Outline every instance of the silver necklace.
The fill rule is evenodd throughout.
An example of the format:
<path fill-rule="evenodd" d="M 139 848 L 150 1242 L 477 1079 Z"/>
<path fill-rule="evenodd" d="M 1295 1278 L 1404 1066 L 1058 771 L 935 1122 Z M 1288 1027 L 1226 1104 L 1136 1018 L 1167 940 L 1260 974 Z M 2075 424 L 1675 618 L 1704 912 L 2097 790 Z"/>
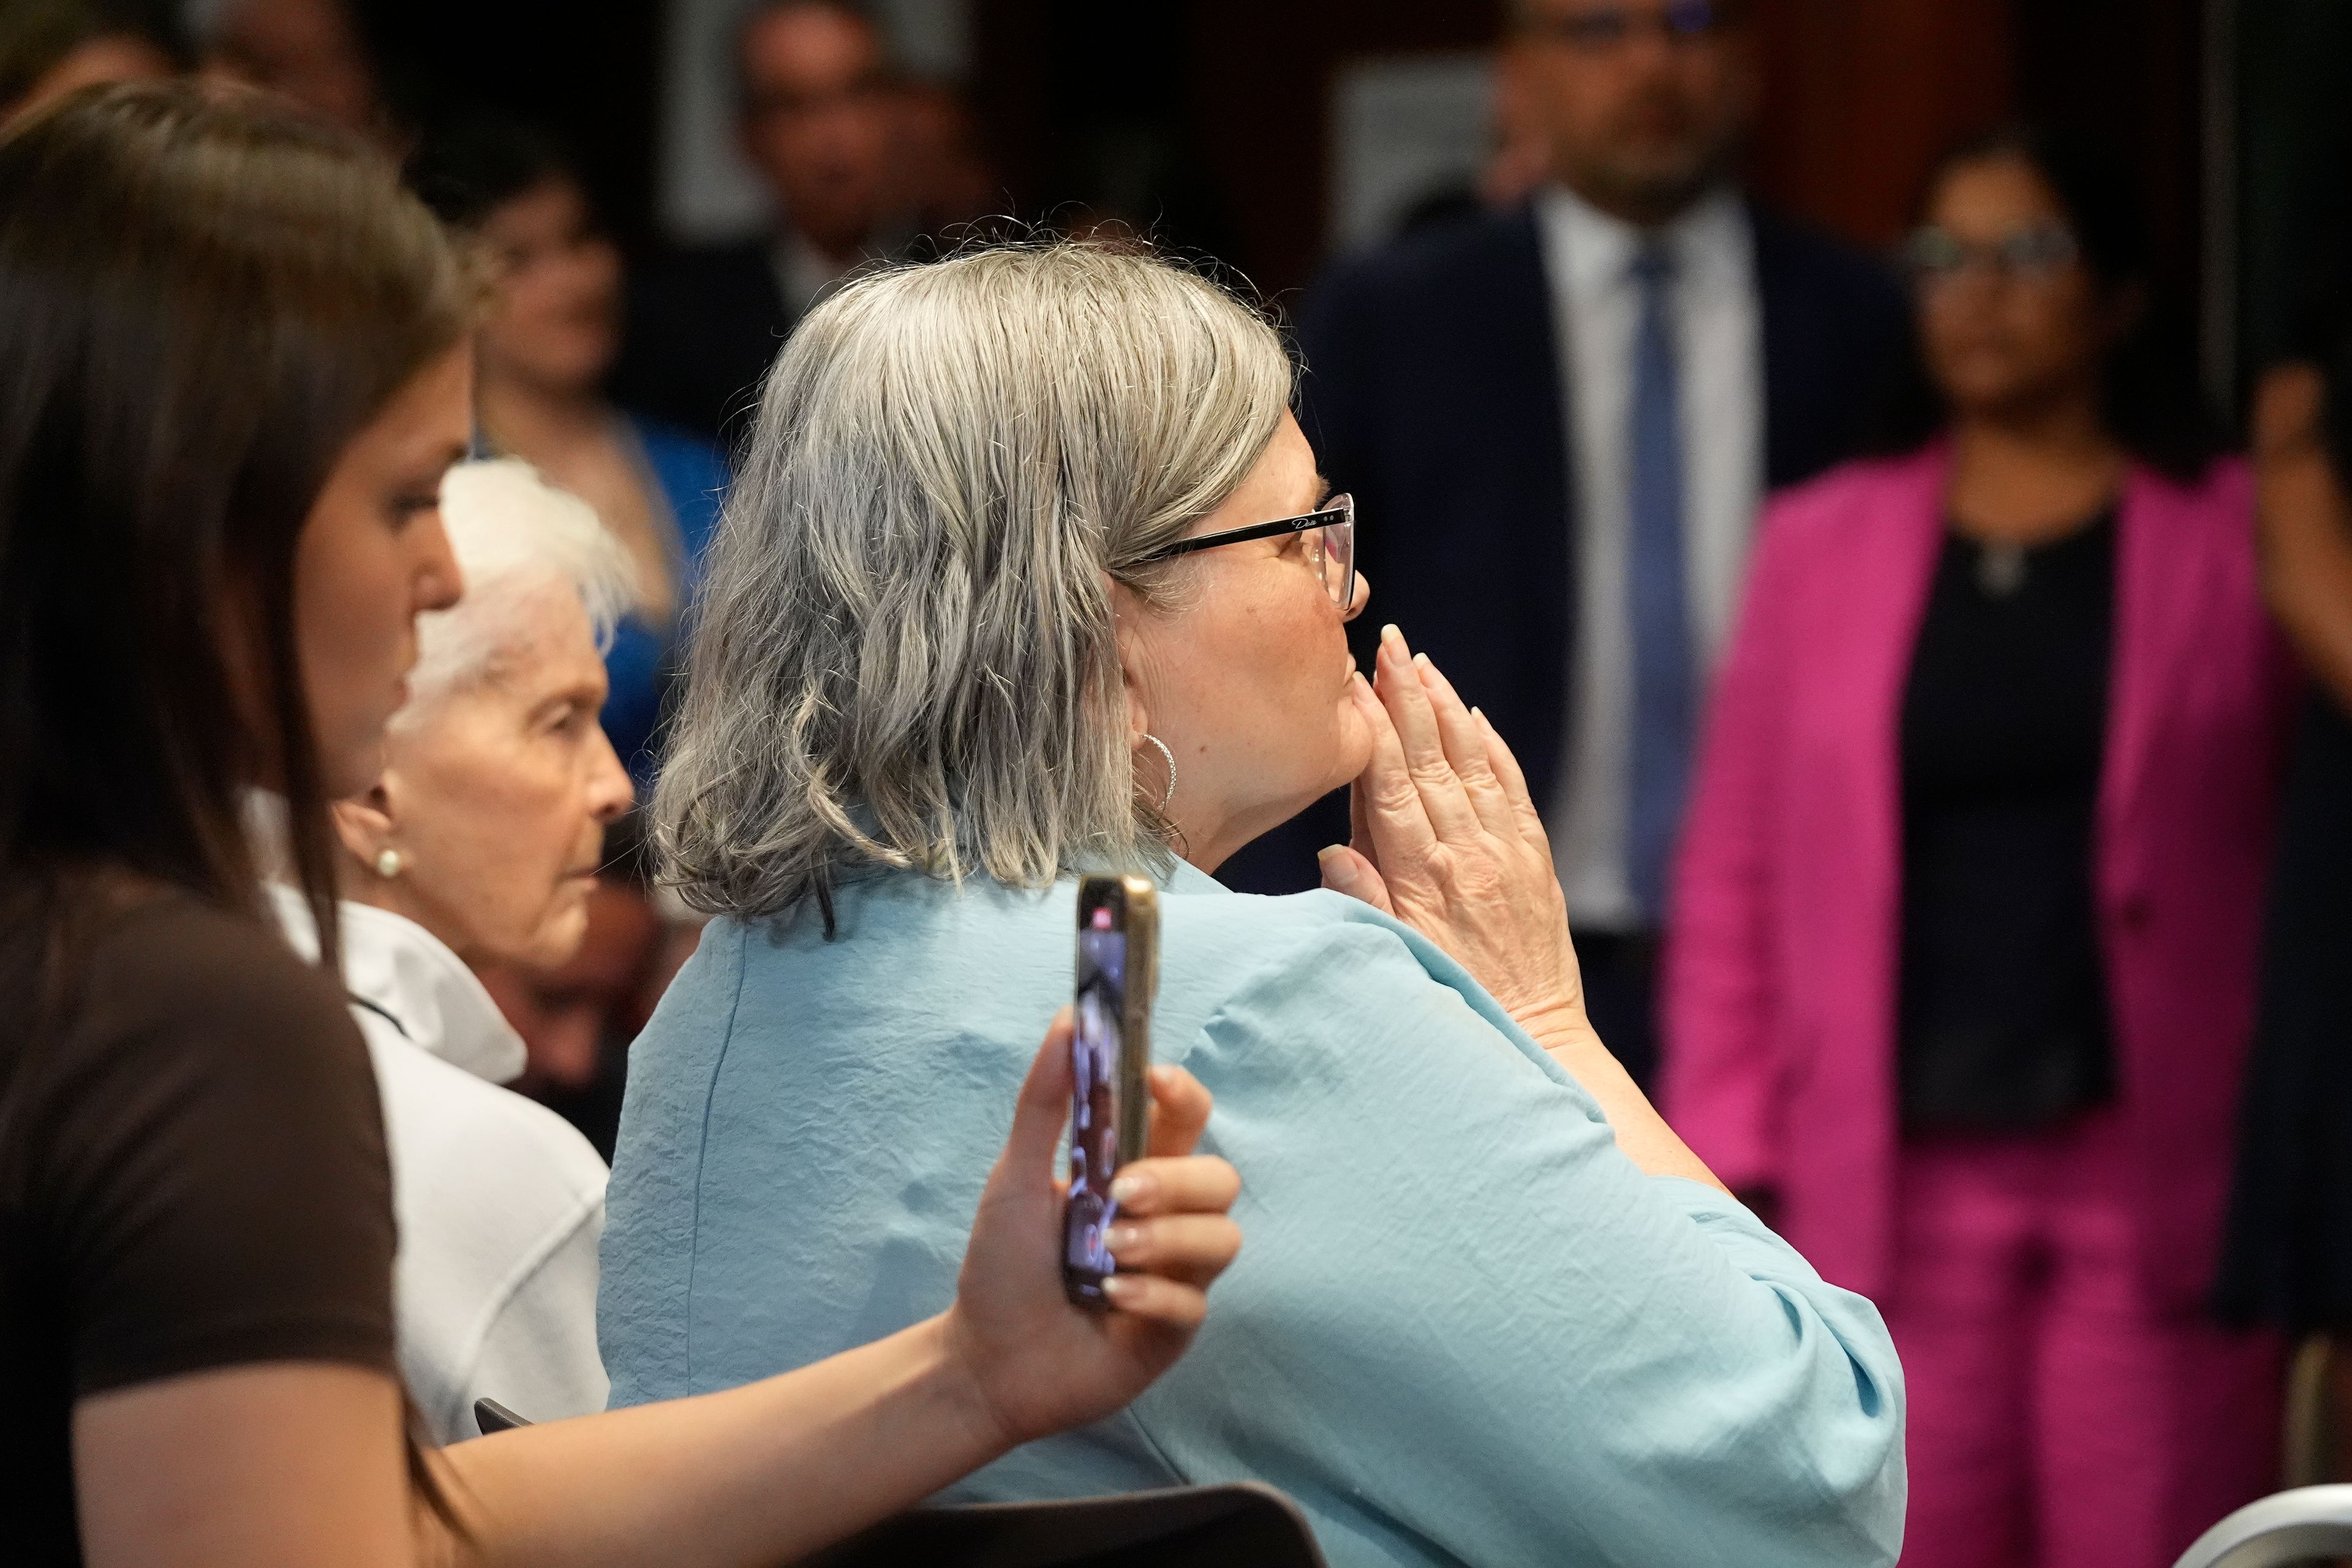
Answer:
<path fill-rule="evenodd" d="M 2028 574 L 2029 554 L 2022 544 L 2001 542 L 1980 543 L 1975 575 L 1981 589 L 1992 597 L 2004 598 L 2011 596 L 2022 586 Z"/>

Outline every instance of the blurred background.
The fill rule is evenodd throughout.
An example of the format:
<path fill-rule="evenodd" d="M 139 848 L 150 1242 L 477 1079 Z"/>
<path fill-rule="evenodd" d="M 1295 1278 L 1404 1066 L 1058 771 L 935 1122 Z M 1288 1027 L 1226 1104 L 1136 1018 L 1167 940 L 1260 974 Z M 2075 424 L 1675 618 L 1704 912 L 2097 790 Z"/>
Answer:
<path fill-rule="evenodd" d="M 873 0 L 927 158 L 953 160 L 964 200 L 1024 219 L 1117 219 L 1232 265 L 1276 298 L 1305 287 L 1330 257 L 1474 202 L 1513 131 L 1491 53 L 1504 24 L 1502 0 Z M 1750 186 L 1772 206 L 1866 247 L 1890 247 L 1906 229 L 1931 161 L 1958 138 L 2013 116 L 2092 132 L 2137 166 L 2170 294 L 2198 302 L 2206 369 L 2220 399 L 2288 332 L 2315 257 L 2334 247 L 2331 189 L 2352 125 L 2334 69 L 2352 46 L 2352 7 L 2314 0 L 1760 0 L 1769 91 L 1749 154 Z M 551 128 L 568 143 L 604 218 L 632 257 L 761 230 L 770 202 L 735 142 L 731 0 L 352 0 L 386 112 L 411 134 L 490 110 Z M 228 0 L 127 0 L 164 33 L 198 34 Z M 312 0 L 269 0 L 261 10 L 305 11 Z"/>
<path fill-rule="evenodd" d="M 1473 194 L 1501 134 L 1490 51 L 1503 26 L 1501 0 L 892 0 L 877 5 L 905 70 L 963 98 L 1003 210 L 1034 218 L 1076 206 L 1109 213 L 1230 262 L 1273 294 L 1302 288 L 1328 256 Z M 1752 186 L 1780 209 L 1865 245 L 1890 246 L 1906 227 L 1930 162 L 1958 139 L 2013 115 L 2092 130 L 2137 165 L 2174 294 L 2202 302 L 2209 368 L 2218 378 L 2259 360 L 2294 308 L 2296 258 L 2309 254 L 2352 119 L 2332 68 L 2352 45 L 2352 8 L 2318 0 L 1764 0 L 1769 94 L 1751 156 Z M 563 127 L 580 150 L 616 229 L 635 245 L 758 226 L 760 187 L 732 152 L 727 121 L 729 0 L 606 0 L 591 26 L 557 0 L 361 0 L 396 100 L 418 117 L 478 103 L 515 110 Z"/>
<path fill-rule="evenodd" d="M 1502 0 L 880 0 L 796 5 L 717 0 L 0 0 L 0 106 L 12 108 L 89 80 L 194 68 L 262 84 L 384 144 L 428 201 L 499 259 L 501 309 L 481 342 L 480 437 L 587 498 L 627 541 L 658 593 L 615 651 L 605 724 L 645 791 L 676 629 L 750 394 L 785 331 L 866 257 L 922 255 L 1011 225 L 1134 231 L 1240 275 L 1288 312 L 1333 263 L 1477 211 L 1520 205 L 1547 176 L 1548 134 Z M 2339 85 L 2352 46 L 2352 5 L 2324 0 L 1752 0 L 1735 8 L 1763 82 L 1738 159 L 1758 203 L 1899 266 L 1931 173 L 1956 144 L 2018 120 L 2102 144 L 2139 188 L 2155 293 L 2190 313 L 2202 395 L 2223 431 L 2237 432 L 2256 373 L 2322 339 L 2345 249 L 2338 188 L 2352 149 L 2352 99 Z M 499 991 L 531 1043 L 536 1089 L 609 1147 L 623 1052 L 682 953 L 635 895 L 619 894 L 573 973 Z M 1860 320 L 1867 302 L 1837 296 L 1835 314 Z M 625 825 L 620 864 L 644 871 Z"/>
<path fill-rule="evenodd" d="M 1500 0 L 877 0 L 798 8 L 715 0 L 0 0 L 0 102 L 21 102 L 106 76 L 198 68 L 262 83 L 384 143 L 436 207 L 500 257 L 505 323 L 484 338 L 483 437 L 593 500 L 665 587 L 653 616 L 618 648 L 606 725 L 645 789 L 673 630 L 749 395 L 784 331 L 866 256 L 924 254 L 1010 221 L 1076 231 L 1125 227 L 1238 273 L 1287 313 L 1333 262 L 1476 210 L 1521 204 L 1547 174 L 1546 134 Z M 2145 205 L 2155 290 L 2190 313 L 2204 395 L 2223 430 L 2237 431 L 2255 374 L 2321 336 L 2343 247 L 2337 189 L 2352 147 L 2352 99 L 2338 83 L 2352 47 L 2352 5 L 2317 0 L 1756 0 L 1738 8 L 1762 69 L 1761 99 L 1741 153 L 1746 186 L 1762 205 L 1897 264 L 1932 171 L 1953 146 L 2008 121 L 2089 136 L 2126 165 Z M 623 1053 L 677 958 L 640 909 L 619 898 L 573 974 L 500 996 L 531 1041 L 536 1088 L 609 1146 Z"/>

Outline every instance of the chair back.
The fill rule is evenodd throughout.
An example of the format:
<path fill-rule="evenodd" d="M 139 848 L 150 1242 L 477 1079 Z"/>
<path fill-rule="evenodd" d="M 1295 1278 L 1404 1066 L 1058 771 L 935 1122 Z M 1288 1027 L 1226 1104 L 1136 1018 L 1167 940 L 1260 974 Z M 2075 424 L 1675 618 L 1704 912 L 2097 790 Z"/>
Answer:
<path fill-rule="evenodd" d="M 1058 1501 L 931 1506 L 908 1510 L 807 1560 L 809 1568 L 897 1568 L 909 1562 L 961 1568 L 1225 1568 L 1243 1563 L 1256 1568 L 1328 1568 L 1301 1510 L 1286 1495 L 1258 1482 L 1163 1489 Z"/>
<path fill-rule="evenodd" d="M 2177 1561 L 2174 1568 L 2279 1568 L 2314 1559 L 2334 1559 L 2352 1552 L 2352 1485 L 2337 1484 L 2298 1488 L 2264 1498 L 2236 1510 L 2202 1535 Z"/>
<path fill-rule="evenodd" d="M 1238 1563 L 1256 1568 L 1328 1568 L 1301 1510 L 1284 1493 L 1260 1483 L 1243 1482 L 1055 1501 L 930 1506 L 900 1512 L 804 1561 L 804 1568 L 896 1568 L 913 1561 L 954 1568 L 1221 1568 Z M 494 1399 L 476 1400 L 476 1420 L 484 1436 L 531 1424 Z"/>
<path fill-rule="evenodd" d="M 473 1407 L 479 1431 L 485 1436 L 530 1425 L 530 1421 L 495 1400 L 483 1398 L 476 1401 Z"/>

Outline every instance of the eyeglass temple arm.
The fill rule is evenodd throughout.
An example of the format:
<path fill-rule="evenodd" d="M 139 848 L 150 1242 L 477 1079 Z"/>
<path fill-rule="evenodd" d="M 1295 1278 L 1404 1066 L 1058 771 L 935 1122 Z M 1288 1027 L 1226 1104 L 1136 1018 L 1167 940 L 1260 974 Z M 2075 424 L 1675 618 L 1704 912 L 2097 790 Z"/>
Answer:
<path fill-rule="evenodd" d="M 1156 560 L 1225 544 L 1332 526 L 1349 521 L 1346 509 L 1333 509 L 1293 518 L 1275 521 L 1176 542 L 1152 553 L 1147 560 Z"/>

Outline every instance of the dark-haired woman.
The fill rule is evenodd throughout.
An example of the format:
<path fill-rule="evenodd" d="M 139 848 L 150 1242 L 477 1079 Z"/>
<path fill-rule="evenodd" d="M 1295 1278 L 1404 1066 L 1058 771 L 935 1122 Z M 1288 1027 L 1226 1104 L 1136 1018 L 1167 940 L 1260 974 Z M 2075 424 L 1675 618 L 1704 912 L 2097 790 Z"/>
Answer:
<path fill-rule="evenodd" d="M 2168 354 L 2124 178 L 2102 158 L 2045 134 L 2012 133 L 1971 146 L 1940 168 L 1912 255 L 1932 422 L 1903 455 L 1854 463 L 1775 500 L 1763 527 L 1739 635 L 1717 693 L 1675 892 L 1664 1087 L 1671 1121 L 1728 1182 L 1772 1204 L 1785 1234 L 1831 1278 L 1881 1302 L 1911 1394 L 1906 1565 L 2139 1564 L 2164 1562 L 2270 1478 L 2275 1350 L 2204 1318 L 2229 1172 L 2235 1088 L 2247 1049 L 2286 677 L 2259 595 L 2246 471 L 2214 453 L 2185 363 Z"/>
<path fill-rule="evenodd" d="M 584 188 L 558 142 L 525 125 L 483 119 L 428 138 L 410 162 L 410 184 L 444 220 L 478 239 L 491 274 L 491 300 L 478 328 L 477 405 L 482 436 L 491 448 L 529 461 L 557 486 L 587 500 L 632 552 L 644 587 L 640 605 L 622 625 L 606 657 L 612 688 L 601 721 L 642 795 L 650 789 L 655 731 L 675 626 L 717 517 L 730 475 L 719 452 L 697 437 L 618 409 L 604 395 L 605 381 L 620 345 L 622 266 L 618 249 L 598 224 Z"/>
<path fill-rule="evenodd" d="M 722 1396 L 533 1427 L 406 1459 L 392 1317 L 393 1214 L 373 1075 L 333 977 L 300 963 L 270 933 L 245 824 L 257 789 L 281 796 L 294 869 L 320 931 L 334 931 L 326 801 L 368 784 L 415 648 L 414 617 L 461 590 L 436 511 L 439 479 L 471 431 L 470 289 L 431 217 L 363 153 L 246 102 L 167 88 L 73 95 L 0 135 L 0 1462 L 7 1562 L 214 1568 L 434 1562 L 739 1563 L 790 1560 L 1036 1436 L 1115 1410 L 1181 1353 L 1233 1248 L 1231 1169 L 1212 1159 L 1164 1158 L 1139 1166 L 1146 1219 L 1122 1243 L 1114 1311 L 1091 1316 L 1062 1300 L 1051 1159 L 1068 1087 L 1066 1024 L 1048 1034 L 979 1215 L 955 1304 L 903 1334 Z M 1186 1156 L 1209 1110 L 1197 1083 L 1160 1078 L 1154 1154 Z"/>

